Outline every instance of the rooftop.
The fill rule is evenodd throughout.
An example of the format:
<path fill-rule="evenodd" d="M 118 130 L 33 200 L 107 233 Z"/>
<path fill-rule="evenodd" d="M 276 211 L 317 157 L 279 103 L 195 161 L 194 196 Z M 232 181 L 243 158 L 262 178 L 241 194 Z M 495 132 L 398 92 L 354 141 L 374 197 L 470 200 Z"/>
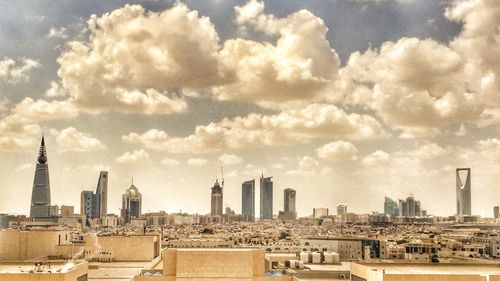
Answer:
<path fill-rule="evenodd" d="M 364 265 L 371 268 L 373 270 L 385 270 L 385 274 L 462 274 L 460 275 L 469 274 L 500 274 L 500 264 L 427 264 L 410 263 L 404 264 L 389 264 L 385 263 L 383 264 L 361 263 Z"/>

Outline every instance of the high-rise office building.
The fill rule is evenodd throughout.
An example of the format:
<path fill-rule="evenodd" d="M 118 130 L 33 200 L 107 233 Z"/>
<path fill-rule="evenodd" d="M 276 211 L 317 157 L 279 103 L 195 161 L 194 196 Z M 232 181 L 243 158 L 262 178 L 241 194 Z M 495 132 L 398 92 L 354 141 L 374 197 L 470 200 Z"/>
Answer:
<path fill-rule="evenodd" d="M 392 199 L 388 197 L 385 197 L 384 206 L 384 214 L 391 216 L 398 216 L 399 214 L 399 210 L 398 203 Z"/>
<path fill-rule="evenodd" d="M 421 216 L 422 214 L 421 205 L 420 201 L 416 200 L 415 199 L 413 195 L 412 195 L 403 200 L 399 199 L 399 216 L 412 217 Z"/>
<path fill-rule="evenodd" d="M 284 190 L 284 210 L 283 212 L 279 211 L 279 219 L 284 220 L 294 220 L 297 218 L 296 207 L 296 192 L 294 189 L 288 188 Z"/>
<path fill-rule="evenodd" d="M 81 214 L 88 218 L 98 218 L 102 219 L 106 217 L 107 213 L 107 204 L 108 182 L 108 171 L 101 171 L 98 181 L 95 194 L 91 191 L 82 191 L 81 196 L 81 206 L 80 210 Z"/>
<path fill-rule="evenodd" d="M 211 189 L 211 215 L 214 216 L 222 216 L 223 212 L 223 187 L 219 184 L 218 180 L 216 180 L 213 187 Z"/>
<path fill-rule="evenodd" d="M 242 214 L 244 217 L 246 221 L 254 221 L 255 217 L 255 180 L 249 180 L 251 181 L 247 181 L 243 182 L 242 187 Z"/>
<path fill-rule="evenodd" d="M 39 218 L 43 219 L 44 218 L 57 217 L 57 206 L 51 206 L 51 202 L 50 185 L 47 154 L 45 144 L 44 136 L 42 136 L 41 143 L 38 155 L 32 190 L 31 202 L 30 211 L 30 217 L 35 219 Z"/>
<path fill-rule="evenodd" d="M 456 182 L 457 204 L 457 215 L 466 215 L 470 216 L 472 214 L 471 209 L 471 168 L 456 168 Z M 460 175 L 465 173 L 465 181 L 462 181 L 463 176 Z"/>
<path fill-rule="evenodd" d="M 319 218 L 324 217 L 329 215 L 329 209 L 327 208 L 313 208 L 313 217 L 315 218 Z"/>
<path fill-rule="evenodd" d="M 337 205 L 337 215 L 340 216 L 347 214 L 348 210 L 347 212 L 347 206 L 349 206 L 345 203 L 342 203 Z"/>
<path fill-rule="evenodd" d="M 273 186 L 272 177 L 265 177 L 262 175 L 260 179 L 260 219 L 263 220 L 269 220 L 273 219 Z"/>
<path fill-rule="evenodd" d="M 296 192 L 294 189 L 288 188 L 284 190 L 284 211 L 287 212 L 296 212 Z"/>
<path fill-rule="evenodd" d="M 494 206 L 494 216 L 492 217 L 496 218 L 494 219 L 499 218 L 500 212 L 500 207 L 498 206 Z"/>
<path fill-rule="evenodd" d="M 121 215 L 124 220 L 124 223 L 130 223 L 131 219 L 135 218 L 139 218 L 141 216 L 142 208 L 142 195 L 139 191 L 137 187 L 132 183 L 131 185 L 122 196 L 122 204 Z"/>

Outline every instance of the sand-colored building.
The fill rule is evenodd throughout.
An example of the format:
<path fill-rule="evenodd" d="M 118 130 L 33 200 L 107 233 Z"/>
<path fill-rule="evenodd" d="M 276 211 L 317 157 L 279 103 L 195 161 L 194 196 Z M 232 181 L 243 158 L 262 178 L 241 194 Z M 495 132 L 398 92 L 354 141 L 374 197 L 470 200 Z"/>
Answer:
<path fill-rule="evenodd" d="M 426 263 L 424 264 L 414 263 L 351 263 L 351 280 L 354 281 L 500 281 L 500 264 L 432 264 Z"/>
<path fill-rule="evenodd" d="M 152 235 L 124 236 L 94 236 L 85 236 L 85 246 L 84 257 L 88 260 L 98 260 L 104 257 L 113 261 L 151 261 L 160 254 L 161 244 L 159 236 Z"/>
<path fill-rule="evenodd" d="M 49 256 L 71 255 L 72 250 L 76 252 L 80 249 L 72 249 L 71 240 L 71 235 L 70 231 L 49 230 L 16 231 L 18 230 L 9 230 L 5 231 L 0 231 L 0 261 L 23 261 L 42 258 Z"/>
<path fill-rule="evenodd" d="M 288 275 L 278 276 L 266 276 L 264 265 L 264 250 L 258 249 L 244 248 L 219 249 L 214 248 L 210 249 L 167 249 L 163 251 L 163 268 L 162 273 L 156 276 L 136 276 L 133 281 L 177 281 L 181 280 L 186 281 L 226 281 L 230 280 L 261 281 L 292 281 L 292 276 Z"/>

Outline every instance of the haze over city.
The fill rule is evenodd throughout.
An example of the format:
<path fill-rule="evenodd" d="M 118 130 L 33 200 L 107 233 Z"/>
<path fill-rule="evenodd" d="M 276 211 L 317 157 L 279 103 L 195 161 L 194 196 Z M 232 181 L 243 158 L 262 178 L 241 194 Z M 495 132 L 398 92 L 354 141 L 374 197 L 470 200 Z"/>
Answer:
<path fill-rule="evenodd" d="M 0 177 L 2 186 L 0 213 L 27 214 L 40 141 L 44 133 L 50 172 L 52 203 L 79 206 L 81 189 L 93 190 L 101 170 L 109 171 L 108 212 L 119 213 L 122 193 L 134 182 L 142 194 L 143 212 L 164 210 L 168 212 L 210 213 L 210 189 L 224 168 L 224 206 L 241 211 L 241 182 L 272 175 L 274 183 L 274 214 L 282 207 L 284 189 L 293 188 L 297 193 L 297 211 L 299 216 L 311 215 L 313 207 L 334 207 L 345 201 L 355 213 L 383 212 L 385 195 L 395 199 L 414 194 L 430 214 L 451 215 L 456 211 L 455 168 L 467 167 L 472 169 L 472 214 L 490 216 L 492 207 L 500 204 L 497 191 L 499 181 L 500 141 L 499 137 L 500 107 L 500 8 L 497 1 L 374 0 L 340 1 L 147 1 L 128 4 L 122 1 L 53 2 L 49 1 L 0 2 Z"/>

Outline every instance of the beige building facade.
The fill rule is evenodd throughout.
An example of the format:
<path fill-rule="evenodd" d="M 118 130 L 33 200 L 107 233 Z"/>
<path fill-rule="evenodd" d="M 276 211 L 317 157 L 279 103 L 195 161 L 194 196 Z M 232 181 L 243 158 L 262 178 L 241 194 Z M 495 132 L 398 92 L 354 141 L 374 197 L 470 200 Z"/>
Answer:
<path fill-rule="evenodd" d="M 163 251 L 163 270 L 161 275 L 157 276 L 135 276 L 134 281 L 204 281 L 226 281 L 230 280 L 241 281 L 292 281 L 292 276 L 288 275 L 280 276 L 266 276 L 264 265 L 264 250 L 258 249 L 216 249 L 167 249 Z"/>
<path fill-rule="evenodd" d="M 85 246 L 84 257 L 88 260 L 97 260 L 104 258 L 114 261 L 150 261 L 160 254 L 160 238 L 155 235 L 149 236 L 145 235 L 139 236 L 85 236 Z"/>
<path fill-rule="evenodd" d="M 351 280 L 354 281 L 500 281 L 500 266 L 497 264 L 456 264 L 402 263 L 403 264 L 393 263 L 389 264 L 383 263 L 352 263 L 351 268 Z"/>
<path fill-rule="evenodd" d="M 37 231 L 24 231 L 8 230 L 6 231 L 0 231 L 0 261 L 24 261 L 47 257 L 48 256 L 58 256 L 62 254 L 60 249 L 65 246 L 70 245 L 71 235 L 70 231 L 53 231 L 49 230 Z"/>

